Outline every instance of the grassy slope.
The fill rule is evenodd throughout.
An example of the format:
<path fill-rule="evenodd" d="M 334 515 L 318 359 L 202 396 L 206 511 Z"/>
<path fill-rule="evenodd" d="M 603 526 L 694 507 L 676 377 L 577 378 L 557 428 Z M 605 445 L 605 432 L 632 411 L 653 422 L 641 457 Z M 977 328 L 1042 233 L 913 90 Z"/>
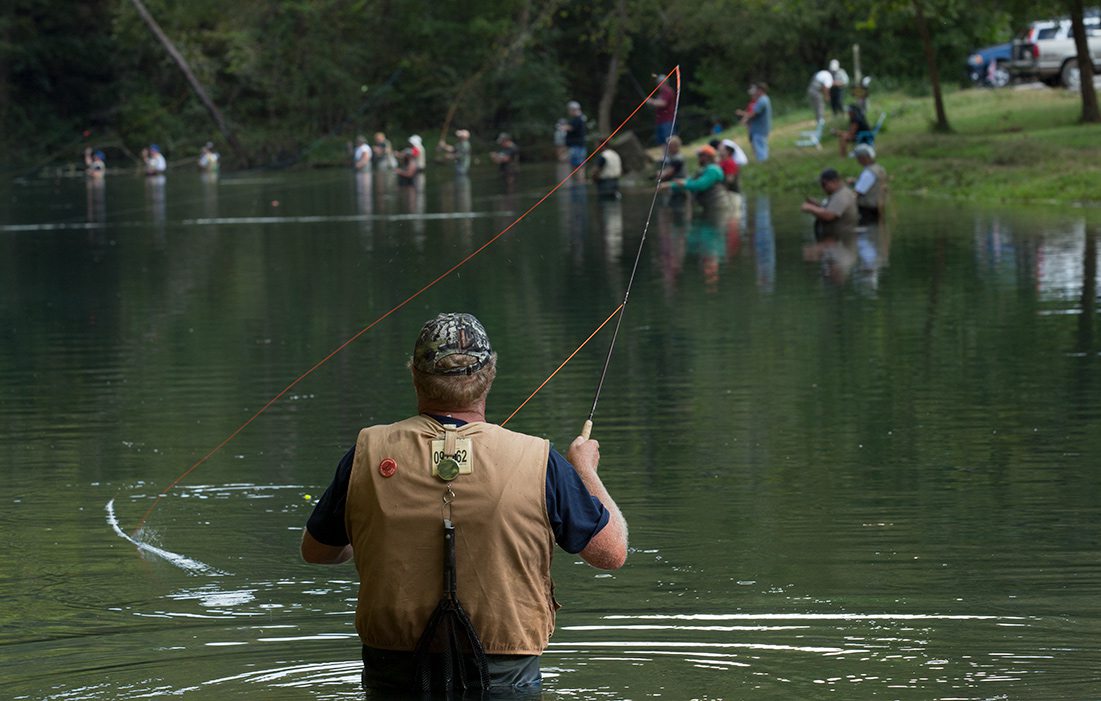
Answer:
<path fill-rule="evenodd" d="M 873 122 L 882 110 L 889 114 L 876 144 L 879 161 L 889 172 L 892 192 L 916 193 L 989 202 L 1021 201 L 1101 204 L 1101 125 L 1079 125 L 1080 100 L 1077 94 L 1061 90 L 1024 88 L 1000 90 L 973 89 L 947 93 L 946 109 L 953 134 L 932 134 L 933 106 L 931 97 L 918 98 L 901 95 L 873 95 L 868 121 Z M 846 175 L 855 175 L 860 168 L 852 159 L 840 159 L 835 136 L 824 137 L 822 150 L 795 148 L 799 131 L 812 128 L 808 109 L 776 118 L 771 139 L 770 161 L 760 165 L 753 163 L 743 173 L 743 186 L 749 190 L 790 191 L 806 192 L 815 187 L 819 170 L 833 166 Z M 739 130 L 734 137 L 745 143 L 745 130 Z"/>

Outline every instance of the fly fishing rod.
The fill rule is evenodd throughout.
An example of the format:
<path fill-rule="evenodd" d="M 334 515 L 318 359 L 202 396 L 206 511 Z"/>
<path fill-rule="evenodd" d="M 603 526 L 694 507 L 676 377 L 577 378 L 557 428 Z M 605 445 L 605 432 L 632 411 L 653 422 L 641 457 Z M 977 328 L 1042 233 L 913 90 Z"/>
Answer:
<path fill-rule="evenodd" d="M 655 187 L 653 195 L 623 299 L 609 345 L 607 353 L 595 392 L 592 407 L 582 428 L 581 436 L 588 441 L 593 425 L 593 420 L 612 357 L 619 331 L 626 312 L 631 290 L 637 271 L 648 230 L 660 191 L 660 177 L 656 177 Z M 675 130 L 681 90 L 680 69 L 677 65 L 670 74 L 676 76 L 676 82 L 672 129 Z M 664 151 L 658 174 L 664 171 L 668 160 L 668 140 L 663 145 Z"/>

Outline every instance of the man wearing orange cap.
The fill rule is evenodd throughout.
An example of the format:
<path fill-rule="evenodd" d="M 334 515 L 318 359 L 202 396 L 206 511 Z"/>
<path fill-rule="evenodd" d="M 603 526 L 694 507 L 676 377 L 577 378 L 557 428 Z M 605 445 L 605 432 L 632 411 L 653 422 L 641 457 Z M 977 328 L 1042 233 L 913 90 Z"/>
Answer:
<path fill-rule="evenodd" d="M 724 184 L 724 174 L 717 162 L 717 152 L 713 147 L 706 145 L 700 147 L 696 153 L 700 169 L 693 178 L 683 179 L 676 179 L 666 183 L 662 183 L 661 187 L 671 189 L 675 192 L 687 191 L 693 193 L 704 209 L 705 214 L 713 214 L 726 204 L 727 199 Z"/>

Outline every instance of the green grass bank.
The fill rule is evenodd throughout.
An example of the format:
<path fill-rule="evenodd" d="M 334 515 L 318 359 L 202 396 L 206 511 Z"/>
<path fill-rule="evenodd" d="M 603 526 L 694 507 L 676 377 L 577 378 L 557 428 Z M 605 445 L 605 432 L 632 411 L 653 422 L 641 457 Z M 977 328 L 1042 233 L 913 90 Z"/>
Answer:
<path fill-rule="evenodd" d="M 1081 104 L 1078 94 L 1051 88 L 1026 86 L 999 90 L 975 89 L 949 91 L 944 97 L 952 134 L 933 133 L 934 110 L 932 98 L 873 93 L 867 118 L 872 124 L 882 111 L 888 115 L 875 144 L 879 162 L 888 170 L 891 192 L 988 202 L 1023 202 L 1101 205 L 1101 125 L 1079 124 Z M 800 131 L 814 127 L 808 108 L 776 117 L 770 143 L 770 160 L 762 165 L 752 162 L 743 172 L 743 189 L 753 191 L 817 193 L 817 173 L 830 166 L 850 177 L 861 169 L 853 158 L 840 158 L 836 137 L 828 129 L 844 127 L 844 118 L 828 123 L 821 150 L 795 147 Z M 744 129 L 737 129 L 734 136 L 749 151 Z"/>

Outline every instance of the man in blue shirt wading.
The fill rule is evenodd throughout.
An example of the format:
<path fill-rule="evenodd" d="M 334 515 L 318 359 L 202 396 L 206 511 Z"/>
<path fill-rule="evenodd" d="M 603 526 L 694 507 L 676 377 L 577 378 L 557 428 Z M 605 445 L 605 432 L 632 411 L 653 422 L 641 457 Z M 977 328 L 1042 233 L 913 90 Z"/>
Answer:
<path fill-rule="evenodd" d="M 436 676 L 424 675 L 418 643 L 444 592 L 444 571 L 486 655 L 462 653 L 458 666 L 492 690 L 538 690 L 541 681 L 539 658 L 553 632 L 556 608 L 549 568 L 554 544 L 599 568 L 613 570 L 623 566 L 627 552 L 627 524 L 598 476 L 599 444 L 578 435 L 564 458 L 544 439 L 513 432 L 485 421 L 486 399 L 496 373 L 496 355 L 480 322 L 469 313 L 441 314 L 424 324 L 409 362 L 419 413 L 403 421 L 361 429 L 355 446 L 340 461 L 334 480 L 318 502 L 302 536 L 301 555 L 308 563 L 337 564 L 354 558 L 360 581 L 355 624 L 363 645 L 363 683 L 366 688 L 405 690 L 440 687 Z M 444 565 L 444 531 L 456 553 L 454 570 Z"/>

